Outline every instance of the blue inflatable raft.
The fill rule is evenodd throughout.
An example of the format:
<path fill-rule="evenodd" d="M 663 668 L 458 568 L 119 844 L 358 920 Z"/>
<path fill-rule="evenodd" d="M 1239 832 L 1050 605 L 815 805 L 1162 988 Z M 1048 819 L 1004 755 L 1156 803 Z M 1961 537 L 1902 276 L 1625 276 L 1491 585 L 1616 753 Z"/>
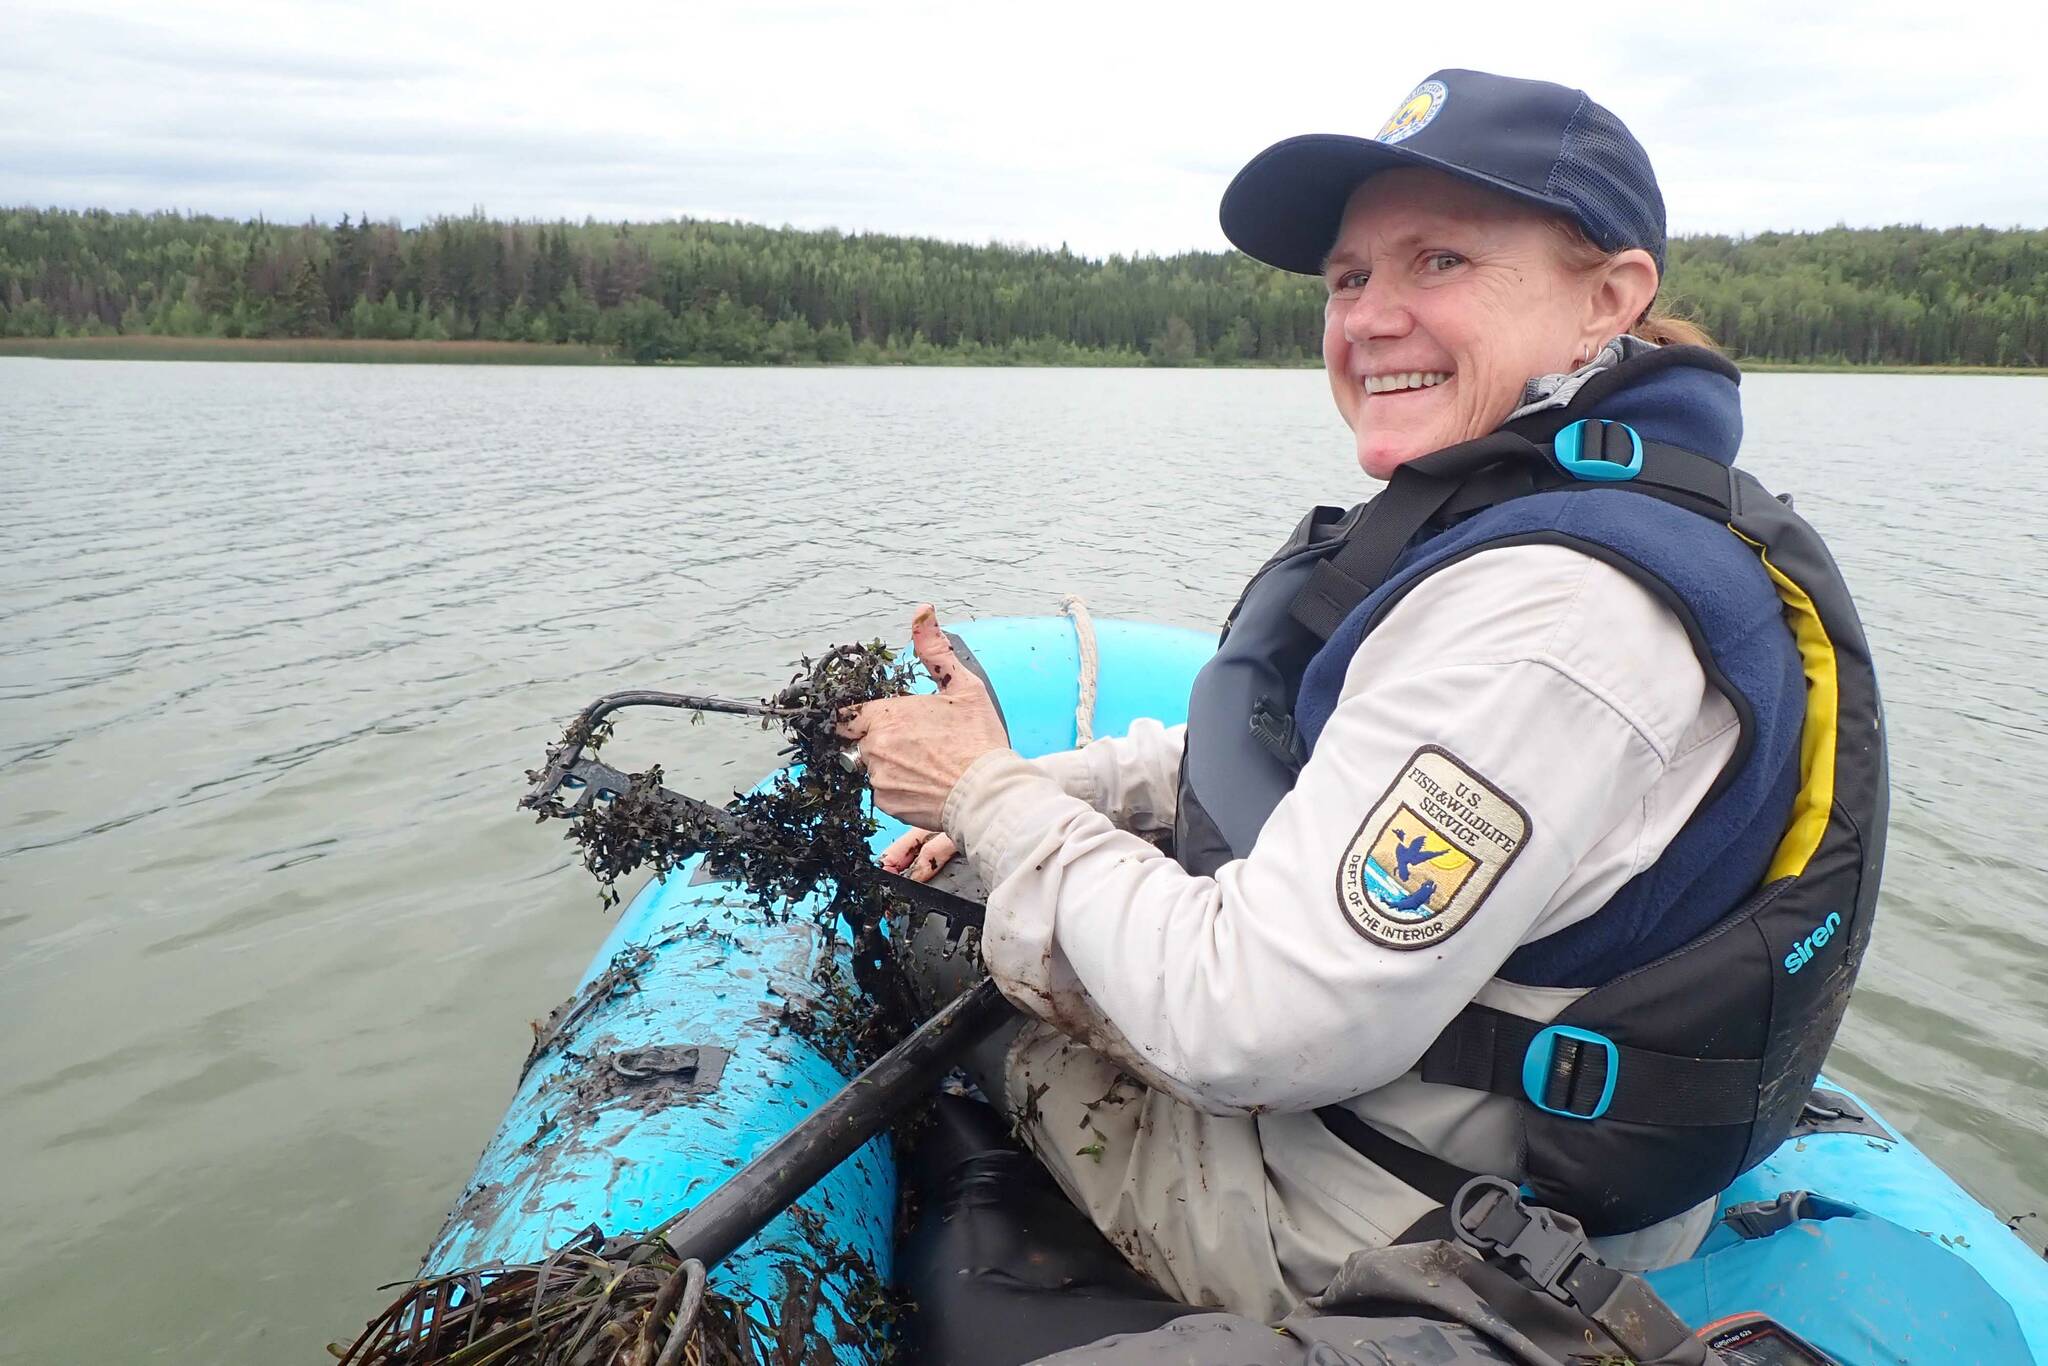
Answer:
<path fill-rule="evenodd" d="M 643 888 L 619 920 L 569 1002 L 543 1025 L 503 1123 L 425 1260 L 425 1272 L 539 1259 L 594 1224 L 609 1233 L 649 1229 L 690 1206 L 845 1083 L 835 1065 L 781 1024 L 785 1006 L 808 1000 L 821 937 L 802 915 L 766 928 L 740 892 L 692 862 Z M 1858 1212 L 1853 1219 L 1798 1220 L 1784 1233 L 1732 1250 L 1720 1234 L 1693 1260 L 1652 1279 L 1695 1326 L 1739 1308 L 1769 1311 L 1845 1363 L 2025 1359 L 2017 1335 L 2048 1362 L 2048 1263 L 1856 1097 L 1840 1091 L 1841 1121 L 1796 1135 L 1724 1195 L 1729 1207 L 1805 1190 Z M 841 1362 L 870 1362 L 878 1347 L 860 1325 L 858 1262 L 890 1275 L 898 1187 L 887 1139 L 872 1141 L 713 1273 L 713 1283 L 775 1314 L 807 1316 Z M 1019 752 L 1037 755 L 1074 745 L 1080 654 L 1073 621 L 1055 618 L 972 621 L 955 628 L 987 670 Z M 1100 667 L 1093 715 L 1097 734 L 1121 734 L 1137 717 L 1183 720 L 1191 679 L 1213 650 L 1213 636 L 1151 624 L 1106 621 L 1095 625 Z M 2001 1301 L 2013 1318 L 1974 1313 L 1967 1304 Z M 877 848 L 902 828 L 884 820 Z M 1922 1251 L 1942 1249 L 1931 1272 Z"/>

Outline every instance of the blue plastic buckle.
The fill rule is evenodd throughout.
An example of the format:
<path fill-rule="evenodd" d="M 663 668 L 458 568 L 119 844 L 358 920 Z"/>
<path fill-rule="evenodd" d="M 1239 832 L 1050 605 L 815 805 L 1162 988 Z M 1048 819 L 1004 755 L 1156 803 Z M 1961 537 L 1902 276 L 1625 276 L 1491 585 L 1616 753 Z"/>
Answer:
<path fill-rule="evenodd" d="M 1522 1082 L 1526 1098 L 1539 1109 L 1559 1116 L 1583 1120 L 1598 1119 L 1606 1113 L 1613 1099 L 1619 1068 L 1619 1053 L 1614 1042 L 1599 1033 L 1570 1026 L 1550 1026 L 1539 1032 L 1531 1041 L 1525 1053 L 1522 1070 Z M 1544 1100 L 1555 1064 L 1559 1039 L 1575 1040 L 1584 1045 L 1597 1045 L 1605 1050 L 1607 1063 L 1601 1095 L 1588 1113 L 1552 1106 Z"/>
<path fill-rule="evenodd" d="M 1643 448 L 1640 436 L 1628 424 L 1600 419 L 1581 419 L 1560 430 L 1553 439 L 1553 453 L 1560 467 L 1577 479 L 1596 482 L 1618 482 L 1634 479 L 1643 467 Z M 1610 453 L 1619 454 L 1618 433 L 1626 434 L 1630 453 L 1626 462 L 1608 458 Z"/>

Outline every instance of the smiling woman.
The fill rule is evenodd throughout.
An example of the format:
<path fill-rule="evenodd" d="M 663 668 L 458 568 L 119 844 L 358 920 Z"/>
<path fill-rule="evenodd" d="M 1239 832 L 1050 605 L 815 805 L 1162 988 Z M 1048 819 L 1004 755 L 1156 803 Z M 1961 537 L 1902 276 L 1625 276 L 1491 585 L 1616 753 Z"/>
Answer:
<path fill-rule="evenodd" d="M 1241 595 L 1217 654 L 1195 680 L 1185 727 L 1152 726 L 1030 763 L 1007 748 L 998 717 L 972 688 L 869 707 L 853 724 L 885 810 L 944 830 L 912 833 L 885 857 L 924 878 L 957 848 L 989 887 L 985 966 L 1030 1019 L 990 1084 L 1065 1189 L 1133 1265 L 1179 1299 L 1271 1319 L 1324 1288 L 1354 1251 L 1441 1235 L 1450 1194 L 1475 1173 L 1504 1178 L 1581 1221 L 1611 1264 L 1652 1269 L 1690 1257 L 1714 1216 L 1717 1194 L 1787 1136 L 1831 1041 L 1871 925 L 1888 798 L 1877 696 L 1854 607 L 1819 536 L 1733 464 L 1743 429 L 1736 368 L 1652 315 L 1666 248 L 1664 203 L 1647 155 L 1616 117 L 1575 89 L 1452 69 L 1422 82 L 1373 138 L 1313 134 L 1274 145 L 1243 169 L 1223 196 L 1222 227 L 1248 256 L 1325 282 L 1324 367 L 1361 467 L 1388 487 L 1362 509 L 1316 509 Z M 1812 940 L 1815 958 L 1783 971 L 1783 943 Z"/>
<path fill-rule="evenodd" d="M 1649 252 L 1636 248 L 1607 255 L 1590 267 L 1574 267 L 1551 225 L 1555 216 L 1437 170 L 1402 167 L 1373 177 L 1352 192 L 1322 274 L 1329 288 L 1322 353 L 1338 408 L 1357 436 L 1359 459 L 1367 474 L 1384 479 L 1408 459 L 1494 431 L 1520 403 L 1529 377 L 1575 370 L 1644 313 L 1657 290 L 1657 267 Z"/>

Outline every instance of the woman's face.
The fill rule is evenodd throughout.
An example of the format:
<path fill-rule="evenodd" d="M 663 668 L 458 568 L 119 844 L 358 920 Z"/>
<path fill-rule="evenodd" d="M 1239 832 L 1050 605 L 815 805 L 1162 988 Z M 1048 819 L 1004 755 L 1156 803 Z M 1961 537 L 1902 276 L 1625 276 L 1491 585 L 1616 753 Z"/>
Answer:
<path fill-rule="evenodd" d="M 1352 194 L 1324 272 L 1329 290 L 1323 344 L 1325 365 L 1338 408 L 1356 436 L 1358 458 L 1366 473 L 1380 479 L 1420 455 L 1492 432 L 1518 406 L 1525 383 L 1534 376 L 1574 369 L 1581 354 L 1624 329 L 1601 301 L 1600 273 L 1571 270 L 1556 232 L 1536 210 L 1439 172 L 1404 168 L 1375 175 Z"/>

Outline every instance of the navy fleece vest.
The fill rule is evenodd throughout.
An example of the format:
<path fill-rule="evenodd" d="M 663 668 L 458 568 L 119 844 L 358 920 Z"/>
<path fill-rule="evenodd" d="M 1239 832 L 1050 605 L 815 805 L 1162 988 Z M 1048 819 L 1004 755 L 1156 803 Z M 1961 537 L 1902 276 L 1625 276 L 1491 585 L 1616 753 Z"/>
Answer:
<path fill-rule="evenodd" d="M 1534 494 L 1484 511 L 1406 551 L 1386 582 L 1356 607 L 1306 668 L 1293 714 L 1311 750 L 1335 707 L 1349 661 L 1382 613 L 1422 577 L 1482 548 L 1529 541 L 1564 544 L 1601 557 L 1645 583 L 1677 611 L 1709 671 L 1740 715 L 1745 732 L 1728 771 L 1660 858 L 1589 918 L 1516 950 L 1498 975 L 1515 983 L 1543 986 L 1594 987 L 1676 949 L 1731 912 L 1759 884 L 1785 828 L 1798 780 L 1798 746 L 1806 702 L 1801 664 L 1778 597 L 1755 551 L 1722 524 L 1655 499 L 1617 489 L 1601 488 Z"/>

